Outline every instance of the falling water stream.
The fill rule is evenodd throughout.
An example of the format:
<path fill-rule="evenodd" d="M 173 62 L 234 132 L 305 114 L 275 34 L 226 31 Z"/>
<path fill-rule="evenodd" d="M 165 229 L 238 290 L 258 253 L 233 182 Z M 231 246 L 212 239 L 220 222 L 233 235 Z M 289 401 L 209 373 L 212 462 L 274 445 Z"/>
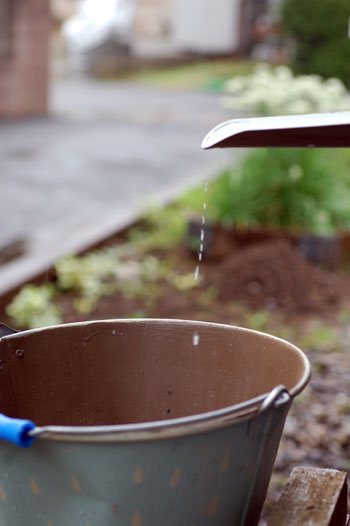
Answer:
<path fill-rule="evenodd" d="M 198 265 L 202 262 L 203 258 L 204 249 L 205 227 L 204 229 L 205 221 L 205 212 L 208 205 L 204 199 L 202 210 L 201 226 L 200 233 L 199 245 L 198 256 L 198 262 L 195 269 L 194 278 L 197 282 L 199 275 L 199 270 L 200 266 Z M 198 346 L 199 342 L 199 335 L 196 330 L 193 335 L 193 346 Z M 208 185 L 205 179 L 204 186 L 204 192 L 207 193 Z"/>

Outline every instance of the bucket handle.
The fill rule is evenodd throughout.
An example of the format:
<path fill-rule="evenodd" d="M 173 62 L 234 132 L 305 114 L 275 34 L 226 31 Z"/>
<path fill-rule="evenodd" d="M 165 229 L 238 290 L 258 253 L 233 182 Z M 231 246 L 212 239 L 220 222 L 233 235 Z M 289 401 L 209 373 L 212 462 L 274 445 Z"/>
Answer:
<path fill-rule="evenodd" d="M 11 418 L 0 413 L 0 440 L 5 440 L 23 448 L 30 446 L 33 442 L 37 435 L 43 433 L 38 433 L 38 431 L 47 429 L 45 428 L 39 428 L 30 420 Z M 282 385 L 278 385 L 267 394 L 261 403 L 256 413 L 254 418 L 250 423 L 249 433 L 253 433 L 252 424 L 256 422 L 256 417 L 272 407 L 276 408 L 290 401 L 291 397 L 287 389 Z M 254 432 L 261 432 L 259 425 L 258 423 L 254 428 Z"/>
<path fill-rule="evenodd" d="M 11 418 L 6 415 L 0 414 L 0 440 L 4 440 L 12 443 L 23 448 L 30 446 L 34 440 L 35 437 L 30 435 L 30 431 L 31 431 L 35 428 L 35 424 L 32 421 L 23 419 Z"/>
<path fill-rule="evenodd" d="M 12 418 L 0 413 L 0 441 L 5 440 L 23 448 L 30 446 L 33 442 L 37 434 L 35 431 L 36 426 L 31 420 Z M 265 396 L 258 409 L 256 415 L 257 416 L 272 406 L 277 407 L 288 401 L 291 397 L 287 389 L 282 384 L 275 387 Z M 0 322 L 0 339 L 3 337 L 20 332 Z"/>
<path fill-rule="evenodd" d="M 11 327 L 7 326 L 6 324 L 0 323 L 0 339 L 5 336 L 7 336 L 21 331 L 16 330 Z"/>
<path fill-rule="evenodd" d="M 262 414 L 270 410 L 278 409 L 281 406 L 290 402 L 292 397 L 287 389 L 284 385 L 278 385 L 265 395 L 265 396 L 255 414 L 253 419 L 249 422 L 249 426 L 248 431 L 249 436 L 258 436 L 264 432 L 265 424 L 265 419 L 259 418 Z"/>
<path fill-rule="evenodd" d="M 257 415 L 261 414 L 264 411 L 268 409 L 272 405 L 276 408 L 285 403 L 291 399 L 291 395 L 287 389 L 284 385 L 278 385 L 269 392 L 264 399 L 261 404 L 258 410 Z"/>

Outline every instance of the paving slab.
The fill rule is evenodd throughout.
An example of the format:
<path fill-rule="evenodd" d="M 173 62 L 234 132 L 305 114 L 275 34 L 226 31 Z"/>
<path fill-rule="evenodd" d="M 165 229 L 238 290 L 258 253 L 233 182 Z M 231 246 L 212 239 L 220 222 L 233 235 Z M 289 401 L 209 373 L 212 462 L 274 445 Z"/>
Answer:
<path fill-rule="evenodd" d="M 70 252 L 78 252 L 121 229 L 136 219 L 149 203 L 166 201 L 174 197 L 182 190 L 212 175 L 234 155 L 232 151 L 201 151 L 200 144 L 207 131 L 219 122 L 234 117 L 220 105 L 220 95 L 215 93 L 178 91 L 142 86 L 135 83 L 81 79 L 56 80 L 52 83 L 49 118 L 0 123 L 1 193 L 1 211 L 0 248 L 12 245 L 22 247 L 22 256 L 0 266 L 0 295 L 41 273 L 57 259 Z"/>

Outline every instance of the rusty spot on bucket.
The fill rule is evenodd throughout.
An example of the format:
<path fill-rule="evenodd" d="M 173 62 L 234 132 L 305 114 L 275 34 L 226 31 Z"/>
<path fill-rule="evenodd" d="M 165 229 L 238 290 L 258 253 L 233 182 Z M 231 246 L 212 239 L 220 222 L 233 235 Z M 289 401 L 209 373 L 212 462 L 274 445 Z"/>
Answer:
<path fill-rule="evenodd" d="M 178 485 L 180 478 L 181 474 L 181 470 L 178 466 L 170 478 L 169 483 L 170 487 L 174 488 Z"/>
<path fill-rule="evenodd" d="M 2 484 L 0 484 L 0 495 L 1 499 L 5 502 L 7 502 L 7 497 L 6 493 Z"/>
<path fill-rule="evenodd" d="M 40 488 L 35 478 L 32 478 L 30 483 L 30 487 L 33 494 L 38 495 L 40 495 Z"/>
<path fill-rule="evenodd" d="M 138 509 L 134 513 L 132 520 L 131 526 L 142 526 L 142 520 L 141 515 Z"/>
<path fill-rule="evenodd" d="M 143 471 L 141 466 L 139 465 L 138 465 L 134 474 L 134 475 L 133 479 L 135 484 L 138 485 L 142 484 L 144 477 Z"/>
<path fill-rule="evenodd" d="M 72 487 L 75 492 L 80 494 L 82 491 L 81 485 L 80 485 L 79 481 L 76 476 L 73 475 L 72 478 Z"/>
<path fill-rule="evenodd" d="M 119 514 L 118 513 L 118 506 L 114 504 L 112 506 L 112 510 L 115 515 Z"/>
<path fill-rule="evenodd" d="M 225 454 L 220 464 L 220 472 L 224 472 L 228 469 L 230 462 L 230 451 L 228 450 Z"/>
<path fill-rule="evenodd" d="M 209 503 L 207 511 L 209 516 L 210 516 L 214 515 L 217 509 L 219 500 L 218 496 L 214 496 Z"/>
<path fill-rule="evenodd" d="M 50 521 L 48 521 L 47 526 L 52 526 L 52 522 Z"/>

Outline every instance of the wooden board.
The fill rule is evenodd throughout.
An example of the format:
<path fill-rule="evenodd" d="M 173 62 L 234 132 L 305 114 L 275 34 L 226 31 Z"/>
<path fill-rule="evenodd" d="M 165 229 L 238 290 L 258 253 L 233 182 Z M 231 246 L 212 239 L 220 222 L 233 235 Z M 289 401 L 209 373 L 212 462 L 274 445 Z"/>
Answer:
<path fill-rule="evenodd" d="M 348 524 L 347 507 L 347 473 L 336 470 L 306 467 L 294 468 L 268 522 L 268 526 L 345 526 Z"/>

